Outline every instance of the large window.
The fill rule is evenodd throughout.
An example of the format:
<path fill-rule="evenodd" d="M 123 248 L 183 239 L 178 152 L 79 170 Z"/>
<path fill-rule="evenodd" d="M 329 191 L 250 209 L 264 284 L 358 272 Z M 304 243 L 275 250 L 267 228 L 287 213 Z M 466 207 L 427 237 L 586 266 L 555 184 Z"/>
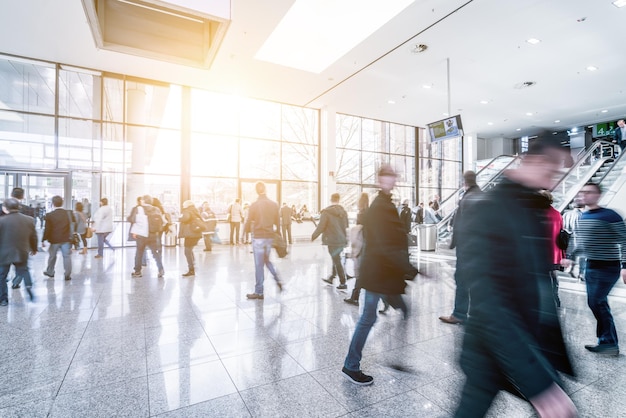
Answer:
<path fill-rule="evenodd" d="M 340 114 L 336 116 L 336 173 L 337 189 L 341 196 L 342 205 L 349 211 L 355 211 L 359 196 L 361 192 L 373 193 L 376 189 L 376 172 L 382 163 L 389 163 L 398 171 L 398 177 L 397 186 L 393 194 L 397 202 L 406 199 L 415 203 L 415 165 L 414 161 L 415 147 L 415 128 L 408 126 Z"/>

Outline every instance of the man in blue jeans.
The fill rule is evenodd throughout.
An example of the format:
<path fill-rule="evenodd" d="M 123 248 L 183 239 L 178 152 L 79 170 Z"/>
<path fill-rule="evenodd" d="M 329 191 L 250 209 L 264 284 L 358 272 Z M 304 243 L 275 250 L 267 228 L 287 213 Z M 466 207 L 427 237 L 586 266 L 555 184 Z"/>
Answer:
<path fill-rule="evenodd" d="M 255 188 L 259 198 L 250 206 L 248 215 L 245 222 L 244 230 L 244 234 L 251 231 L 253 239 L 252 241 L 255 266 L 255 288 L 254 292 L 246 295 L 248 299 L 264 299 L 264 269 L 266 265 L 273 276 L 280 292 L 283 288 L 278 273 L 270 260 L 270 254 L 272 247 L 275 231 L 279 231 L 279 211 L 278 204 L 267 197 L 266 192 L 266 185 L 262 182 L 257 182 Z"/>
<path fill-rule="evenodd" d="M 383 297 L 392 307 L 403 310 L 405 320 L 408 315 L 408 309 L 402 298 L 406 284 L 405 280 L 413 279 L 418 272 L 416 268 L 409 263 L 408 250 L 408 242 L 405 228 L 391 199 L 391 192 L 396 182 L 396 174 L 390 165 L 383 164 L 378 172 L 379 193 L 366 213 L 363 225 L 364 247 L 363 261 L 359 270 L 361 285 L 365 292 L 363 312 L 356 326 L 342 372 L 347 379 L 356 385 L 368 385 L 373 383 L 373 377 L 363 373 L 360 368 L 363 348 L 369 333 L 377 318 L 378 301 Z"/>
<path fill-rule="evenodd" d="M 587 259 L 586 264 L 585 279 L 588 305 L 597 321 L 596 333 L 597 339 L 596 344 L 585 345 L 586 349 L 595 353 L 611 355 L 619 355 L 618 338 L 612 314 L 608 302 L 608 295 L 620 276 L 626 284 L 626 226 L 621 216 L 611 209 L 603 208 L 598 205 L 601 197 L 601 190 L 599 185 L 591 182 L 584 185 L 579 193 L 580 201 L 588 208 L 580 217 L 576 232 L 576 246 L 568 252 L 568 258 L 573 259 L 582 253 Z M 573 261 L 567 259 L 564 263 L 568 267 Z"/>
<path fill-rule="evenodd" d="M 67 211 L 62 208 L 63 200 L 62 196 L 53 196 L 52 201 L 54 209 L 46 215 L 45 222 L 45 227 L 42 239 L 42 249 L 44 246 L 44 241 L 50 242 L 49 257 L 47 267 L 43 274 L 50 278 L 54 278 L 55 274 L 55 268 L 58 250 L 62 251 L 65 280 L 71 280 L 72 265 L 71 260 L 71 246 L 70 242 L 71 238 L 72 223 L 76 223 L 72 211 Z"/>

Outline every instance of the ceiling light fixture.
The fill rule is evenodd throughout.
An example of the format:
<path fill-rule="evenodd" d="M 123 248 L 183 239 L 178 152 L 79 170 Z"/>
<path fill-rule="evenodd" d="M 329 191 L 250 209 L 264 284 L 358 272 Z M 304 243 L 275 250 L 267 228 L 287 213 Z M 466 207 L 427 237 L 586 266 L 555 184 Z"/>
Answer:
<path fill-rule="evenodd" d="M 534 114 L 532 112 L 528 112 L 527 111 L 526 116 L 531 116 Z"/>
<path fill-rule="evenodd" d="M 421 86 L 423 87 L 422 88 L 426 89 L 430 89 L 432 86 L 433 85 L 425 84 Z"/>
<path fill-rule="evenodd" d="M 602 113 L 607 113 L 608 111 L 609 110 L 605 109 L 600 112 Z"/>
<path fill-rule="evenodd" d="M 578 132 L 578 128 L 577 127 L 573 127 L 571 130 L 571 132 L 575 133 Z"/>
<path fill-rule="evenodd" d="M 480 104 L 487 104 L 490 102 L 487 100 L 482 100 L 481 99 Z"/>
<path fill-rule="evenodd" d="M 516 131 L 521 131 L 521 128 L 517 128 Z"/>
<path fill-rule="evenodd" d="M 447 116 L 445 117 L 449 116 L 449 114 L 445 112 L 444 111 L 443 116 Z"/>
<path fill-rule="evenodd" d="M 488 122 L 487 124 L 490 126 L 494 125 L 493 124 L 493 122 Z"/>
<path fill-rule="evenodd" d="M 626 0 L 615 0 L 617 1 L 613 1 L 612 4 L 619 8 L 626 6 Z"/>
<path fill-rule="evenodd" d="M 428 49 L 428 46 L 424 44 L 416 44 L 412 46 L 410 50 L 412 54 L 418 54 L 424 52 Z"/>
<path fill-rule="evenodd" d="M 390 104 L 395 104 L 397 103 L 393 100 L 388 100 L 387 103 Z"/>
<path fill-rule="evenodd" d="M 554 123 L 560 123 L 560 120 L 555 120 Z"/>
<path fill-rule="evenodd" d="M 535 45 L 541 42 L 539 39 L 534 38 L 530 38 L 525 41 L 530 44 Z"/>
<path fill-rule="evenodd" d="M 589 71 L 596 71 L 598 68 L 594 66 L 589 66 L 585 68 Z"/>
<path fill-rule="evenodd" d="M 517 89 L 521 89 L 531 87 L 537 84 L 533 81 L 523 81 L 525 82 L 518 83 L 514 85 L 514 88 Z"/>

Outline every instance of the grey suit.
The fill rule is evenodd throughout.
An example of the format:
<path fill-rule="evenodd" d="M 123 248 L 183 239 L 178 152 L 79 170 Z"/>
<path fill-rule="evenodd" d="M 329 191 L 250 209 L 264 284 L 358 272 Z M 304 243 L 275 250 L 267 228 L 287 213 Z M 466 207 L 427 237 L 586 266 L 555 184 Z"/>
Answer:
<path fill-rule="evenodd" d="M 32 218 L 17 212 L 12 212 L 5 216 L 0 217 L 0 301 L 6 301 L 8 298 L 8 292 L 6 278 L 10 268 L 11 264 L 15 265 L 16 275 L 23 278 L 27 287 L 33 286 L 27 264 L 29 252 L 37 252 L 37 236 L 34 224 Z"/>

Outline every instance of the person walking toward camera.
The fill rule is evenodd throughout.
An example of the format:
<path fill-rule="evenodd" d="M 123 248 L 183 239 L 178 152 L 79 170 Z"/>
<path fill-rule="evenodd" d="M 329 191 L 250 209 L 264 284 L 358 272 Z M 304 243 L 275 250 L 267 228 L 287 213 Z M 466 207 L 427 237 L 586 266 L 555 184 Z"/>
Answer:
<path fill-rule="evenodd" d="M 331 205 L 322 210 L 319 223 L 311 236 L 311 241 L 314 241 L 321 233 L 322 237 L 322 244 L 327 246 L 332 262 L 332 274 L 327 278 L 322 280 L 332 286 L 334 278 L 338 276 L 340 283 L 336 288 L 340 290 L 347 289 L 345 272 L 341 260 L 341 253 L 348 243 L 346 231 L 348 227 L 348 218 L 347 213 L 343 207 L 339 205 L 340 197 L 338 193 L 331 194 Z"/>
<path fill-rule="evenodd" d="M 52 198 L 52 202 L 54 209 L 46 215 L 45 227 L 42 239 L 42 248 L 45 246 L 43 241 L 48 241 L 50 244 L 47 269 L 42 273 L 48 277 L 54 278 L 55 274 L 55 267 L 58 250 L 62 251 L 65 280 L 71 280 L 72 265 L 71 260 L 71 237 L 72 225 L 75 221 L 72 211 L 67 211 L 62 208 L 63 202 L 63 198 L 57 195 Z"/>
<path fill-rule="evenodd" d="M 182 206 L 182 215 L 180 219 L 181 230 L 178 237 L 184 239 L 184 252 L 188 266 L 188 271 L 181 276 L 185 277 L 191 277 L 195 275 L 195 258 L 193 252 L 193 248 L 196 246 L 202 235 L 204 223 L 200 214 L 200 213 L 191 200 L 186 200 Z"/>

